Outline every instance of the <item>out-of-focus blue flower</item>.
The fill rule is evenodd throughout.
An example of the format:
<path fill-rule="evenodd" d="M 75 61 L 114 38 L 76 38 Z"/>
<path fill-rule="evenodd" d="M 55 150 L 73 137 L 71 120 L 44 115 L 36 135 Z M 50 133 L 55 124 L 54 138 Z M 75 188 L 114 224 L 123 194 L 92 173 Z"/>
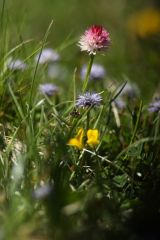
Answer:
<path fill-rule="evenodd" d="M 148 111 L 153 112 L 160 112 L 160 98 L 156 98 L 154 102 L 153 100 L 153 102 L 149 104 Z"/>
<path fill-rule="evenodd" d="M 59 65 L 57 64 L 49 64 L 48 69 L 48 76 L 51 78 L 58 78 L 60 76 L 61 70 Z"/>
<path fill-rule="evenodd" d="M 126 108 L 126 105 L 125 101 L 121 98 L 119 97 L 115 99 L 114 102 L 116 107 L 120 110 L 122 110 Z"/>
<path fill-rule="evenodd" d="M 53 190 L 53 185 L 46 183 L 48 184 L 45 184 L 41 186 L 34 190 L 32 194 L 33 198 L 37 199 L 38 200 L 42 200 L 46 198 L 50 195 Z"/>
<path fill-rule="evenodd" d="M 64 80 L 68 74 L 68 71 L 66 67 L 62 65 L 61 65 L 58 63 L 50 63 L 48 66 L 48 72 L 47 70 L 48 74 L 48 77 L 56 79 L 54 78 L 58 78 L 60 80 Z"/>
<path fill-rule="evenodd" d="M 8 69 L 12 70 L 13 71 L 22 71 L 26 69 L 27 67 L 27 66 L 23 61 L 19 59 L 15 59 L 9 58 L 7 61 L 7 65 Z"/>
<path fill-rule="evenodd" d="M 59 60 L 60 58 L 59 54 L 54 50 L 50 48 L 47 48 L 43 49 L 41 53 L 40 53 L 35 56 L 35 60 L 36 64 L 38 60 L 39 62 L 39 64 L 44 64 L 52 62 L 55 62 Z"/>
<path fill-rule="evenodd" d="M 127 83 L 124 87 L 120 94 L 120 96 L 125 96 L 129 98 L 130 99 L 132 99 L 138 97 L 140 93 L 139 89 L 137 85 L 133 83 Z"/>
<path fill-rule="evenodd" d="M 91 70 L 90 76 L 90 80 L 97 80 L 104 79 L 106 76 L 106 71 L 104 67 L 102 65 L 98 64 L 93 64 Z M 81 79 L 84 80 L 87 72 L 87 67 L 88 66 L 84 65 L 81 70 L 80 75 L 81 75 Z"/>
<path fill-rule="evenodd" d="M 40 92 L 45 95 L 49 96 L 53 96 L 55 94 L 59 91 L 59 88 L 55 85 L 51 83 L 43 83 L 45 84 L 40 84 L 39 87 Z"/>
<path fill-rule="evenodd" d="M 102 99 L 99 93 L 92 93 L 88 92 L 83 95 L 79 95 L 76 101 L 76 106 L 80 108 L 90 107 L 94 107 L 99 106 L 102 100 Z"/>

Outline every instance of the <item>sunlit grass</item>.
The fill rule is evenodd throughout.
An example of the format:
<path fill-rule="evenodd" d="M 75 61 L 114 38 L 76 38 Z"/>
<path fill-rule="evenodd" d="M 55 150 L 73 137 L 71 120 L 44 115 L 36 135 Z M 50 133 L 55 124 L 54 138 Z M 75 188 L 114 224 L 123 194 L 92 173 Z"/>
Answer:
<path fill-rule="evenodd" d="M 121 61 L 117 51 L 117 59 L 112 62 L 112 57 L 116 57 L 115 49 L 111 58 L 113 44 L 105 55 L 97 53 L 94 58 L 86 53 L 81 53 L 77 45 L 77 35 L 62 40 L 55 50 L 58 59 L 47 56 L 42 52 L 47 48 L 51 48 L 49 38 L 52 34 L 56 34 L 56 27 L 54 30 L 54 21 L 49 22 L 40 41 L 31 36 L 12 41 L 12 32 L 7 3 L 3 0 L 1 5 L 0 66 L 0 205 L 0 239 L 12 240 L 17 239 L 32 239 L 36 240 L 55 239 L 130 239 L 144 239 L 147 234 L 156 239 L 159 230 L 159 206 L 160 196 L 159 192 L 160 172 L 159 158 L 160 154 L 160 123 L 159 119 L 160 105 L 159 99 L 155 99 L 149 106 L 149 100 L 144 102 L 143 91 L 127 77 L 127 71 L 120 83 L 108 69 L 101 75 L 94 77 L 92 70 L 94 62 L 103 62 L 102 69 L 108 67 L 115 68 L 114 63 Z M 82 69 L 85 63 L 88 69 L 82 78 Z M 76 53 L 67 55 L 71 46 Z M 20 38 L 22 28 L 17 27 Z M 116 66 L 124 65 L 119 62 Z M 82 33 L 78 29 L 79 37 Z M 116 45 L 123 43 L 119 41 Z M 144 230 L 142 226 L 147 226 Z"/>

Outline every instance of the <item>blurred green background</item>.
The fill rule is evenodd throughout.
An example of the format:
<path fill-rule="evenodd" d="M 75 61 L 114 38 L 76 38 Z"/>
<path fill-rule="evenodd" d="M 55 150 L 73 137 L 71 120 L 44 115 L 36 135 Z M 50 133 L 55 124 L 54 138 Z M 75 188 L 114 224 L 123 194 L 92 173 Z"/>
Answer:
<path fill-rule="evenodd" d="M 141 90 L 142 96 L 145 99 L 151 98 L 155 92 L 159 90 L 160 57 L 159 59 L 160 49 L 160 6 L 159 1 L 155 0 L 137 0 L 133 1 L 127 0 L 65 0 L 29 0 L 25 1 L 19 0 L 1 0 L 1 7 L 5 2 L 5 23 L 8 29 L 11 47 L 24 40 L 33 38 L 36 44 L 41 41 L 52 19 L 54 22 L 48 40 L 48 46 L 57 49 L 62 56 L 62 60 L 72 69 L 89 59 L 86 53 L 80 53 L 80 49 L 76 46 L 76 42 L 87 27 L 93 24 L 102 24 L 111 34 L 112 45 L 109 51 L 103 56 L 96 56 L 96 62 L 101 63 L 106 67 L 109 78 L 114 79 L 121 82 L 127 79 L 137 83 Z"/>

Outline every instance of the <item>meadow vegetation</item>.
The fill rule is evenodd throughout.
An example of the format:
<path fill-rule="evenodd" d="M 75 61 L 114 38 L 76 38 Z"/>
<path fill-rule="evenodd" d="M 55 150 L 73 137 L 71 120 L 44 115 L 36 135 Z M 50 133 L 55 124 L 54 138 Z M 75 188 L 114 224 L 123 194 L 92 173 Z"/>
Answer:
<path fill-rule="evenodd" d="M 22 6 L 20 0 L 11 2 L 3 0 L 0 4 L 0 178 L 0 239 L 9 240 L 45 240 L 49 239 L 62 240 L 88 239 L 133 240 L 159 239 L 160 205 L 160 105 L 159 74 L 160 11 L 158 3 L 152 6 L 136 1 L 130 5 L 127 1 L 109 1 L 111 5 L 106 6 L 106 1 L 101 0 L 98 10 L 96 1 L 67 1 L 57 1 L 53 4 L 50 0 L 42 1 L 29 1 Z M 67 6 L 72 19 L 65 15 Z M 52 21 L 52 6 L 55 17 Z M 87 6 L 96 14 L 91 14 Z M 16 11 L 21 8 L 21 13 Z"/>

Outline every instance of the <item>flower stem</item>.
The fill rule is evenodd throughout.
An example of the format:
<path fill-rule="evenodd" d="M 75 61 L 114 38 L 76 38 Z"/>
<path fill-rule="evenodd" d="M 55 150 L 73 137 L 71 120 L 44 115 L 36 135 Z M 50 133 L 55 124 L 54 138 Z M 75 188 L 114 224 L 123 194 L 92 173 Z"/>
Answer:
<path fill-rule="evenodd" d="M 87 87 L 88 83 L 91 70 L 93 63 L 94 57 L 93 53 L 90 57 L 90 61 L 89 61 L 86 75 L 82 88 L 82 93 L 84 93 Z"/>
<path fill-rule="evenodd" d="M 87 124 L 86 128 L 88 128 L 86 130 L 90 129 L 89 128 L 90 115 L 90 110 L 88 110 L 87 115 Z"/>

